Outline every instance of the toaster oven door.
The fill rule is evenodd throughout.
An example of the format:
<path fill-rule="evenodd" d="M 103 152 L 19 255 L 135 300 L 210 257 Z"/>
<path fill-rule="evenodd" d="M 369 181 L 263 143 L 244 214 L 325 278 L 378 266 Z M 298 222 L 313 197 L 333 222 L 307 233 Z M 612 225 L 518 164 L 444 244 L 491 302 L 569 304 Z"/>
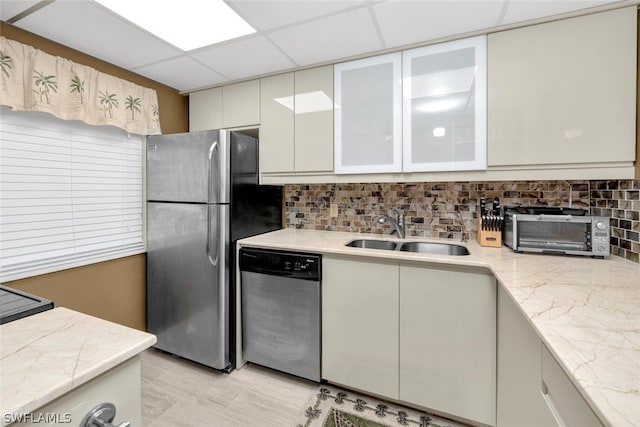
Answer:
<path fill-rule="evenodd" d="M 521 250 L 530 249 L 542 252 L 564 252 L 568 253 L 585 252 L 591 252 L 590 234 L 591 232 L 591 220 L 585 221 L 586 218 L 575 218 L 569 219 L 565 216 L 543 215 L 518 215 L 517 231 L 517 247 Z"/>

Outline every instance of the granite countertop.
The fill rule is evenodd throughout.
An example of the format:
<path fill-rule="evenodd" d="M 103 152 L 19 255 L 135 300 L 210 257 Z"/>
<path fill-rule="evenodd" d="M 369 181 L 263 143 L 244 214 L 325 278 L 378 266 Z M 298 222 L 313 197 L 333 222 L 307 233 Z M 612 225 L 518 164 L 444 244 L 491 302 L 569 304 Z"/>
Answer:
<path fill-rule="evenodd" d="M 532 254 L 518 254 L 505 247 L 501 248 L 482 247 L 474 241 L 463 243 L 449 240 L 445 242 L 466 245 L 471 254 L 466 256 L 435 255 L 346 247 L 345 243 L 355 239 L 396 239 L 395 237 L 370 234 L 285 229 L 240 240 L 240 246 L 286 249 L 326 254 L 350 255 L 454 265 L 474 266 L 489 269 L 517 303 L 534 328 L 595 412 L 607 426 L 640 426 L 640 265 L 614 256 L 603 259 Z M 444 241 L 425 238 L 403 240 Z"/>
<path fill-rule="evenodd" d="M 28 414 L 143 351 L 155 343 L 157 339 L 154 335 L 97 318 L 65 308 L 60 307 L 4 324 L 0 328 L 0 401 L 1 425 L 6 425 L 5 414 Z"/>

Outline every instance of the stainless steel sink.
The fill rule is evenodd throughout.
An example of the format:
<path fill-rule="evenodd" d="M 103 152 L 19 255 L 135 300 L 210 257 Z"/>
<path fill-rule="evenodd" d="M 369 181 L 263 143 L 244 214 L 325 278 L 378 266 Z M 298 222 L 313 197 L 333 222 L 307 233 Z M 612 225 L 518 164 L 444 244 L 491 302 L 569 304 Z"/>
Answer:
<path fill-rule="evenodd" d="M 345 246 L 361 248 L 374 249 L 395 250 L 397 246 L 395 242 L 384 240 L 374 240 L 362 239 L 358 239 L 350 242 L 345 245 Z"/>
<path fill-rule="evenodd" d="M 467 248 L 460 245 L 443 243 L 423 242 L 404 242 L 398 250 L 407 252 L 426 253 L 434 254 L 453 255 L 458 256 L 470 254 Z"/>

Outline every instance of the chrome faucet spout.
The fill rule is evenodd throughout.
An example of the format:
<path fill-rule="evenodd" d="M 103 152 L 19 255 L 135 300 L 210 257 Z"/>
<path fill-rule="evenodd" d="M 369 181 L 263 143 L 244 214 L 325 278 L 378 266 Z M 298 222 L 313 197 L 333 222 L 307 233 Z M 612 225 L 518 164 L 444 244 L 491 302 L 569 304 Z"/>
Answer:
<path fill-rule="evenodd" d="M 461 240 L 461 242 L 467 242 L 467 230 L 465 225 L 464 220 L 460 211 L 457 211 L 458 220 L 459 220 L 461 228 L 462 235 Z"/>
<path fill-rule="evenodd" d="M 398 210 L 394 208 L 393 210 L 396 214 L 396 219 L 386 215 L 380 216 L 377 218 L 377 222 L 381 224 L 388 223 L 392 225 L 397 234 L 398 238 L 404 238 L 405 236 L 404 219 L 404 215 Z"/>

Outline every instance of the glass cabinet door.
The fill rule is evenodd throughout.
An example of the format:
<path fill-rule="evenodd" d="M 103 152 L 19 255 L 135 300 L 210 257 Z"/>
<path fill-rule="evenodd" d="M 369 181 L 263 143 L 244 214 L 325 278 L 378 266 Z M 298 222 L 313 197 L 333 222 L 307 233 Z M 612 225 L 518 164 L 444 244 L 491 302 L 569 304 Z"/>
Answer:
<path fill-rule="evenodd" d="M 401 61 L 401 53 L 397 52 L 334 65 L 334 92 L 335 160 L 334 165 L 336 174 L 362 173 L 400 172 L 402 168 Z"/>
<path fill-rule="evenodd" d="M 403 51 L 403 168 L 404 172 L 426 171 L 475 170 L 486 169 L 486 35 Z"/>

